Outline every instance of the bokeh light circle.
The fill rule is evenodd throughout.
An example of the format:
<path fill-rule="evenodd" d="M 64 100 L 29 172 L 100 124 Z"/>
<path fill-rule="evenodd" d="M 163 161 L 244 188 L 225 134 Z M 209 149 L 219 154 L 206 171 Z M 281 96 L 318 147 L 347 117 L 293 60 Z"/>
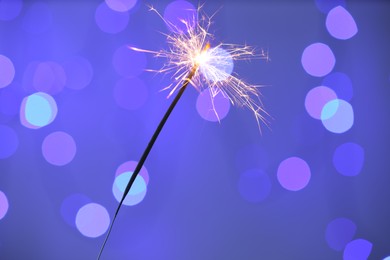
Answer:
<path fill-rule="evenodd" d="M 52 22 L 52 14 L 48 5 L 42 2 L 36 2 L 32 4 L 29 7 L 23 17 L 23 23 L 22 28 L 23 26 L 24 30 L 32 34 L 39 34 L 43 33 L 47 31 L 51 28 Z"/>
<path fill-rule="evenodd" d="M 42 153 L 47 162 L 54 165 L 58 166 L 62 166 L 67 164 L 71 162 L 75 156 L 77 148 L 76 149 L 76 144 L 73 138 L 68 134 L 64 132 L 58 131 L 59 132 L 54 132 L 48 135 L 44 140 L 42 144 Z"/>
<path fill-rule="evenodd" d="M 75 221 L 77 229 L 79 230 L 81 234 L 87 237 L 95 238 L 100 236 L 106 232 L 109 226 L 110 222 L 110 218 L 106 208 L 105 208 L 99 204 L 95 203 L 90 203 L 85 205 L 78 210 L 76 217 L 76 221 Z"/>
<path fill-rule="evenodd" d="M 324 107 L 321 113 L 321 120 L 325 128 L 330 132 L 340 134 L 345 132 L 349 130 L 353 126 L 354 120 L 354 114 L 352 106 L 347 102 L 343 100 L 339 99 L 334 99 L 336 100 L 329 101 Z"/>
<path fill-rule="evenodd" d="M 337 6 L 330 11 L 327 16 L 326 21 L 326 27 L 328 31 L 334 38 L 344 40 L 352 38 L 358 31 L 358 29 L 355 21 L 351 14 L 342 6 Z"/>
<path fill-rule="evenodd" d="M 198 96 L 196 103 L 196 108 L 200 116 L 205 120 L 213 122 L 217 122 L 221 120 L 226 117 L 230 109 L 230 100 L 221 93 L 223 92 L 218 92 L 215 97 L 211 97 L 214 95 L 211 90 L 208 88 L 201 92 Z"/>
<path fill-rule="evenodd" d="M 225 50 L 219 47 L 215 48 L 211 48 L 204 53 L 199 56 L 201 60 L 199 69 L 203 76 L 208 80 L 213 82 L 217 82 L 225 80 L 230 77 L 233 71 L 234 65 L 233 59 L 231 55 Z"/>
<path fill-rule="evenodd" d="M 311 177 L 311 173 L 310 168 L 306 161 L 298 157 L 291 157 L 282 161 L 279 165 L 277 172 L 277 178 L 282 187 L 288 190 L 293 191 L 297 191 L 302 189 L 306 187 L 309 182 Z"/>
<path fill-rule="evenodd" d="M 63 63 L 63 67 L 65 71 L 66 75 L 66 87 L 72 89 L 79 90 L 84 88 L 89 85 L 93 77 L 93 69 L 89 61 L 83 57 L 77 56 L 68 59 Z"/>
<path fill-rule="evenodd" d="M 23 5 L 23 4 L 22 0 L 1 0 L 0 3 L 0 20 L 5 21 L 9 21 L 15 19 L 20 13 L 22 9 Z"/>
<path fill-rule="evenodd" d="M 97 8 L 95 14 L 95 21 L 97 25 L 103 32 L 107 33 L 114 34 L 118 33 L 122 31 L 127 27 L 129 20 L 129 16 L 128 12 L 119 12 L 115 11 L 109 7 L 106 3 L 107 2 L 102 2 Z"/>
<path fill-rule="evenodd" d="M 170 3 L 165 9 L 163 17 L 167 25 L 169 30 L 175 33 L 187 33 L 189 29 L 194 27 L 197 23 L 198 15 L 197 9 L 190 3 L 186 1 L 182 0 L 178 0 Z M 185 21 L 185 23 L 182 22 Z"/>
<path fill-rule="evenodd" d="M 333 220 L 327 225 L 325 237 L 328 245 L 331 248 L 336 251 L 342 251 L 345 247 L 353 238 L 356 232 L 357 228 L 356 224 L 352 221 L 350 219 L 344 218 L 337 218 Z"/>
<path fill-rule="evenodd" d="M 327 87 L 323 86 L 319 86 L 312 89 L 307 93 L 305 100 L 305 106 L 306 110 L 310 116 L 316 119 L 321 119 L 321 113 L 325 104 L 332 100 L 337 99 L 337 96 L 335 92 L 331 89 Z"/>
<path fill-rule="evenodd" d="M 118 74 L 124 77 L 133 77 L 137 76 L 142 73 L 146 69 L 147 61 L 145 53 L 135 51 L 130 49 L 128 46 L 125 45 L 118 48 L 114 53 L 112 62 L 115 70 Z"/>
<path fill-rule="evenodd" d="M 349 142 L 350 143 L 345 143 L 337 147 L 333 155 L 333 164 L 339 174 L 346 176 L 355 176 L 359 174 L 363 168 L 365 155 L 364 149 L 359 145 L 355 143 Z"/>
<path fill-rule="evenodd" d="M 115 11 L 120 12 L 124 12 L 128 11 L 134 7 L 136 5 L 137 1 L 138 0 L 105 0 L 105 2 L 109 8 L 110 8 Z"/>
<path fill-rule="evenodd" d="M 141 79 L 137 78 L 123 78 L 117 82 L 114 88 L 114 98 L 117 104 L 124 109 L 133 110 L 137 109 L 143 106 L 146 101 L 148 97 L 148 92 L 147 88 L 145 84 Z"/>
<path fill-rule="evenodd" d="M 22 100 L 20 112 L 20 118 L 21 124 L 28 128 L 37 129 L 45 126 L 53 122 L 56 117 L 57 113 L 57 105 L 55 101 L 51 96 L 47 94 L 42 92 L 38 92 L 26 97 Z"/>
<path fill-rule="evenodd" d="M 62 217 L 67 224 L 73 227 L 76 227 L 75 220 L 76 222 L 76 216 L 79 209 L 87 204 L 92 202 L 90 198 L 89 198 L 83 194 L 76 193 L 71 195 L 64 199 L 61 205 L 60 211 Z"/>
<path fill-rule="evenodd" d="M 0 220 L 4 218 L 8 211 L 9 207 L 8 199 L 7 198 L 5 194 L 1 191 L 0 192 Z"/>
<path fill-rule="evenodd" d="M 242 173 L 239 178 L 238 185 L 238 190 L 241 196 L 246 200 L 254 203 L 264 201 L 269 195 L 271 191 L 272 185 L 269 177 L 266 173 L 259 169 L 252 169 Z"/>
<path fill-rule="evenodd" d="M 325 77 L 322 82 L 322 85 L 331 88 L 336 93 L 338 98 L 348 101 L 352 100 L 353 94 L 353 88 L 351 79 L 344 73 L 340 72 L 332 72 Z"/>
<path fill-rule="evenodd" d="M 5 87 L 9 85 L 13 80 L 15 75 L 15 70 L 14 66 L 12 62 L 9 58 L 5 56 L 0 54 L 0 89 Z"/>
<path fill-rule="evenodd" d="M 62 66 L 58 63 L 48 61 L 50 62 L 42 62 L 38 64 L 35 70 L 32 82 L 34 88 L 38 91 L 47 93 L 53 95 L 58 93 L 62 91 L 66 83 L 66 75 L 64 70 Z"/>
<path fill-rule="evenodd" d="M 11 156 L 15 153 L 17 149 L 19 144 L 19 140 L 17 135 L 15 131 L 11 128 L 5 125 L 0 125 L 0 159 L 5 159 Z"/>
<path fill-rule="evenodd" d="M 335 65 L 336 61 L 335 57 L 332 51 L 329 46 L 323 43 L 314 43 L 305 48 L 302 55 L 301 62 L 303 67 L 308 74 L 317 77 L 321 77 L 326 75 L 330 73 L 333 69 Z"/>
<path fill-rule="evenodd" d="M 372 243 L 364 239 L 355 239 L 347 244 L 344 250 L 343 255 L 343 260 L 367 260 L 369 257 L 371 253 L 372 247 Z"/>

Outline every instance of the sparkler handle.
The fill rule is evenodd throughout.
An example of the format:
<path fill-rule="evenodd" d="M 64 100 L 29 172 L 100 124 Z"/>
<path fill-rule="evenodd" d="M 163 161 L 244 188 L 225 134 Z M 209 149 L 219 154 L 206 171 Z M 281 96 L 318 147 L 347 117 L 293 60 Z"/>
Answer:
<path fill-rule="evenodd" d="M 175 98 L 172 102 L 158 126 L 150 140 L 139 161 L 128 183 L 121 199 L 120 203 L 119 203 L 112 221 L 110 227 L 99 254 L 97 259 L 99 260 L 103 251 L 112 229 L 114 223 L 120 209 L 135 180 L 139 173 L 153 146 L 161 131 L 167 120 L 187 87 L 190 82 L 192 78 L 195 74 L 198 67 L 196 65 L 189 73 L 178 93 Z"/>

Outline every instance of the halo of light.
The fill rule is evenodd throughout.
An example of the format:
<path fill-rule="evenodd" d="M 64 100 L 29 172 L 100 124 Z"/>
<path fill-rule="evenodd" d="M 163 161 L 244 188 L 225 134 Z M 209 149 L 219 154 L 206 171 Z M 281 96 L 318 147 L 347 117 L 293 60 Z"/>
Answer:
<path fill-rule="evenodd" d="M 115 11 L 120 12 L 124 12 L 128 11 L 134 7 L 136 5 L 137 1 L 138 0 L 105 0 L 105 2 L 109 8 L 110 8 Z"/>
<path fill-rule="evenodd" d="M 114 53 L 112 62 L 115 70 L 118 74 L 124 77 L 134 77 L 139 75 L 146 69 L 147 61 L 145 53 L 139 52 L 132 50 L 125 45 L 118 48 Z"/>
<path fill-rule="evenodd" d="M 306 187 L 309 182 L 311 177 L 311 173 L 310 168 L 306 161 L 298 157 L 291 157 L 282 161 L 279 165 L 277 172 L 277 178 L 282 187 L 288 190 L 293 191 L 298 191 Z"/>
<path fill-rule="evenodd" d="M 364 164 L 364 159 L 365 155 L 364 150 L 361 146 L 355 143 L 349 142 L 350 143 L 345 143 L 337 147 L 333 155 L 333 164 L 336 169 L 341 175 L 348 176 L 354 176 L 358 175 L 361 171 Z"/>
<path fill-rule="evenodd" d="M 95 21 L 97 25 L 103 32 L 107 33 L 114 34 L 118 33 L 122 31 L 127 27 L 129 20 L 129 16 L 128 12 L 119 12 L 115 11 L 108 6 L 106 2 L 101 2 L 103 3 L 99 4 L 95 12 Z"/>
<path fill-rule="evenodd" d="M 110 218 L 106 208 L 99 204 L 95 203 L 89 203 L 80 208 L 77 213 L 75 223 L 77 228 L 81 234 L 87 237 L 95 238 L 100 236 L 106 232 L 109 226 L 110 222 Z"/>
<path fill-rule="evenodd" d="M 59 132 L 54 132 L 46 136 L 42 144 L 42 153 L 46 161 L 53 165 L 60 166 L 66 165 L 71 162 L 74 158 L 76 154 L 76 144 L 73 138 L 68 134 L 64 132 L 58 131 Z"/>
<path fill-rule="evenodd" d="M 49 61 L 50 62 L 42 62 L 37 65 L 36 69 L 34 74 L 32 83 L 35 90 L 53 95 L 58 93 L 62 91 L 66 83 L 67 78 L 64 70 L 62 66 L 58 63 Z"/>
<path fill-rule="evenodd" d="M 19 144 L 19 140 L 17 135 L 15 131 L 11 128 L 5 125 L 0 125 L 0 159 L 5 159 L 11 156 L 15 153 L 17 149 Z"/>
<path fill-rule="evenodd" d="M 143 106 L 146 101 L 148 97 L 148 93 L 147 88 L 143 80 L 136 78 L 121 78 L 116 84 L 114 88 L 114 98 L 117 104 L 121 107 L 128 110 L 133 110 L 138 109 Z"/>
<path fill-rule="evenodd" d="M 0 54 L 0 88 L 3 88 L 9 85 L 13 81 L 15 74 L 15 70 L 14 66 L 12 62 L 9 58 L 5 56 Z M 1 2 L 0 4 L 1 6 Z"/>
<path fill-rule="evenodd" d="M 316 42 L 312 44 L 305 48 L 302 55 L 301 62 L 303 67 L 308 74 L 317 77 L 321 77 L 326 75 L 332 71 L 335 65 L 336 61 L 335 57 L 332 51 L 329 46 L 323 43 Z"/>
<path fill-rule="evenodd" d="M 189 29 L 194 27 L 197 23 L 198 15 L 197 9 L 190 3 L 186 1 L 182 0 L 178 0 L 172 2 L 166 7 L 163 15 L 164 19 L 167 23 L 167 26 L 170 31 L 181 34 L 183 33 L 187 33 Z M 187 24 L 187 25 L 183 22 L 184 20 Z"/>
<path fill-rule="evenodd" d="M 205 120 L 213 122 L 217 122 L 221 120 L 226 117 L 230 109 L 230 100 L 226 97 L 220 92 L 212 99 L 213 92 L 208 88 L 201 92 L 198 96 L 196 103 L 196 108 L 200 116 Z"/>
<path fill-rule="evenodd" d="M 5 21 L 9 21 L 15 19 L 20 13 L 22 9 L 23 5 L 23 4 L 22 0 L 3 0 L 1 1 L 0 2 L 0 20 Z"/>
<path fill-rule="evenodd" d="M 251 144 L 241 148 L 237 153 L 236 158 L 236 167 L 240 172 L 243 171 L 256 168 L 257 169 L 266 170 L 268 166 L 269 162 L 269 156 L 267 152 L 263 147 L 256 144 Z"/>
<path fill-rule="evenodd" d="M 49 95 L 42 92 L 38 92 L 26 97 L 22 100 L 20 114 L 20 118 L 21 124 L 28 128 L 37 129 L 48 125 L 53 122 L 56 117 L 57 113 L 57 106 L 55 100 Z"/>
<path fill-rule="evenodd" d="M 326 14 L 332 9 L 337 6 L 341 6 L 346 7 L 346 3 L 345 0 L 331 0 L 333 1 L 325 0 L 315 0 L 316 7 L 317 7 L 319 11 L 325 14 Z"/>
<path fill-rule="evenodd" d="M 72 89 L 79 90 L 84 88 L 89 85 L 93 77 L 93 69 L 89 61 L 83 57 L 79 56 L 75 56 L 66 60 L 63 64 L 64 69 L 66 74 L 66 87 Z"/>
<path fill-rule="evenodd" d="M 213 82 L 217 82 L 225 80 L 232 74 L 234 66 L 233 58 L 227 51 L 219 47 L 215 48 L 212 48 L 201 54 L 202 61 L 200 64 L 199 70 L 206 79 Z"/>
<path fill-rule="evenodd" d="M 49 8 L 45 3 L 41 2 L 37 2 L 30 5 L 23 17 L 23 22 L 22 26 L 24 30 L 32 34 L 39 34 L 43 33 L 47 31 L 51 28 L 52 22 L 52 14 Z"/>
<path fill-rule="evenodd" d="M 372 249 L 372 243 L 364 239 L 355 239 L 347 244 L 344 250 L 343 256 L 343 260 L 364 260 L 368 259 Z"/>
<path fill-rule="evenodd" d="M 305 106 L 306 110 L 310 116 L 316 119 L 321 119 L 321 113 L 325 104 L 332 100 L 337 99 L 337 96 L 335 92 L 331 89 L 327 87 L 323 86 L 319 86 L 312 89 L 307 93 L 305 100 Z"/>
<path fill-rule="evenodd" d="M 334 38 L 344 40 L 352 38 L 358 31 L 358 29 L 355 21 L 351 14 L 342 6 L 338 6 L 329 11 L 326 20 L 326 27 L 328 31 Z"/>
<path fill-rule="evenodd" d="M 147 185 L 144 179 L 141 175 L 137 175 L 132 187 L 124 200 L 122 205 L 133 206 L 140 203 L 144 198 L 146 194 L 147 189 Z M 117 176 L 116 176 L 113 184 L 112 191 L 115 198 L 119 203 L 121 200 L 127 185 L 132 175 L 133 171 L 127 171 Z"/>
<path fill-rule="evenodd" d="M 246 200 L 250 202 L 255 203 L 263 201 L 268 197 L 271 191 L 272 185 L 269 177 L 266 173 L 261 170 L 257 169 L 252 169 L 241 173 L 238 184 L 238 190 L 241 196 Z"/>
<path fill-rule="evenodd" d="M 333 220 L 327 225 L 325 237 L 328 245 L 330 248 L 336 251 L 342 251 L 345 247 L 353 238 L 356 233 L 357 227 L 355 223 L 349 219 L 345 218 L 337 218 Z"/>
<path fill-rule="evenodd" d="M 126 172 L 133 172 L 136 168 L 138 164 L 138 162 L 136 161 L 127 161 L 119 166 L 116 171 L 115 176 L 116 177 Z M 149 182 L 149 175 L 147 170 L 145 166 L 142 166 L 141 170 L 140 170 L 139 174 L 144 180 L 146 184 L 146 186 Z"/>
<path fill-rule="evenodd" d="M 388 256 L 383 259 L 384 260 L 390 260 L 390 256 Z"/>
<path fill-rule="evenodd" d="M 67 224 L 73 227 L 76 227 L 76 223 L 75 223 L 78 210 L 82 207 L 92 202 L 90 198 L 89 198 L 83 194 L 76 193 L 71 195 L 64 199 L 61 205 L 60 211 L 63 219 Z"/>
<path fill-rule="evenodd" d="M 354 120 L 354 114 L 352 106 L 347 102 L 343 100 L 339 99 L 334 99 L 336 100 L 329 101 L 324 107 L 321 113 L 321 119 L 324 126 L 329 132 L 340 134 L 345 132 L 349 130 L 353 126 Z"/>
<path fill-rule="evenodd" d="M 324 86 L 326 86 L 334 90 L 337 95 L 337 97 L 344 100 L 349 101 L 352 99 L 353 95 L 353 88 L 351 80 L 345 73 L 338 72 L 334 72 L 329 74 L 323 79 L 322 84 Z"/>
<path fill-rule="evenodd" d="M 7 198 L 5 194 L 1 191 L 0 192 L 0 220 L 4 218 L 8 211 L 9 207 L 8 199 Z"/>

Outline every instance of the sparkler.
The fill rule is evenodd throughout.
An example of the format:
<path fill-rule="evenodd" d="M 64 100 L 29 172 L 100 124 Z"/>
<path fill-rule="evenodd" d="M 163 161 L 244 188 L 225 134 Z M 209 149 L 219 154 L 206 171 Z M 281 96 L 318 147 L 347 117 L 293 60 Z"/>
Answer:
<path fill-rule="evenodd" d="M 166 35 L 169 48 L 168 50 L 153 51 L 130 47 L 134 51 L 150 53 L 160 58 L 165 58 L 167 61 L 163 67 L 159 70 L 148 70 L 160 73 L 173 73 L 173 83 L 162 90 L 170 90 L 168 98 L 177 92 L 177 94 L 159 124 L 140 159 L 127 185 L 120 202 L 119 203 L 105 239 L 98 256 L 100 258 L 110 234 L 115 220 L 122 205 L 151 150 L 158 136 L 174 108 L 189 84 L 195 87 L 196 90 L 201 91 L 206 88 L 209 88 L 212 103 L 215 114 L 219 117 L 214 105 L 214 98 L 220 93 L 225 97 L 229 99 L 232 104 L 246 107 L 252 111 L 256 119 L 259 129 L 261 121 L 267 125 L 265 118 L 267 114 L 264 110 L 260 99 L 259 86 L 248 84 L 232 73 L 233 64 L 233 60 L 246 60 L 256 58 L 268 59 L 268 55 L 263 51 L 259 54 L 255 54 L 254 48 L 246 45 L 239 45 L 219 43 L 213 47 L 209 44 L 215 39 L 209 31 L 211 25 L 211 21 L 213 16 L 209 17 L 202 15 L 199 20 L 195 16 L 191 21 L 181 20 L 185 27 L 187 32 L 182 32 L 173 24 L 164 19 L 160 13 L 154 8 L 150 6 L 150 11 L 154 11 L 169 27 L 174 29 L 175 33 Z M 199 13 L 202 6 L 197 9 Z"/>

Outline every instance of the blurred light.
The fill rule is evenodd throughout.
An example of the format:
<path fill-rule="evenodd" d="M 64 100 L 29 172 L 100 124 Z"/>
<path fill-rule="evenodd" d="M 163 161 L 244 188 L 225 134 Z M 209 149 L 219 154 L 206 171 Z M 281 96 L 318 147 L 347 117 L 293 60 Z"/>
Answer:
<path fill-rule="evenodd" d="M 97 25 L 103 32 L 108 33 L 114 34 L 118 33 L 122 31 L 127 27 L 129 20 L 129 14 L 126 12 L 119 12 L 115 11 L 108 7 L 106 3 L 102 2 L 97 8 L 95 14 L 95 20 Z"/>
<path fill-rule="evenodd" d="M 73 138 L 68 133 L 57 131 L 59 132 L 54 132 L 48 135 L 44 140 L 42 144 L 42 153 L 47 162 L 54 165 L 58 166 L 62 166 L 70 163 L 73 159 L 76 153 L 76 144 Z"/>
<path fill-rule="evenodd" d="M 322 13 L 326 14 L 332 9 L 337 6 L 341 6 L 345 7 L 346 5 L 346 4 L 345 0 L 315 0 L 315 3 L 317 7 Z"/>
<path fill-rule="evenodd" d="M 15 70 L 14 66 L 12 62 L 9 58 L 5 56 L 0 54 L 0 88 L 3 88 L 7 86 L 13 81 L 15 74 Z M 0 8 L 1 6 L 1 1 L 0 3 Z"/>
<path fill-rule="evenodd" d="M 145 53 L 134 51 L 128 48 L 129 47 L 125 45 L 118 48 L 114 53 L 112 62 L 115 70 L 118 74 L 124 77 L 134 77 L 139 75 L 145 70 L 147 63 L 146 57 Z"/>
<path fill-rule="evenodd" d="M 333 220 L 327 225 L 326 231 L 326 235 L 325 235 L 328 246 L 334 250 L 338 251 L 342 251 L 345 247 L 353 238 L 356 232 L 357 228 L 354 222 L 346 218 L 337 218 Z"/>
<path fill-rule="evenodd" d="M 221 120 L 226 117 L 230 109 L 230 100 L 226 97 L 220 92 L 216 95 L 214 99 L 212 99 L 212 94 L 209 87 L 201 92 L 198 96 L 196 103 L 196 107 L 199 115 L 205 120 L 213 122 L 217 122 Z"/>
<path fill-rule="evenodd" d="M 132 172 L 134 171 L 138 164 L 138 162 L 136 161 L 129 161 L 122 164 L 118 167 L 116 171 L 115 176 L 116 177 L 124 173 L 129 171 Z M 149 175 L 147 169 L 143 165 L 141 169 L 139 173 L 139 174 L 144 180 L 146 184 L 146 186 L 149 182 Z"/>
<path fill-rule="evenodd" d="M 337 99 L 337 96 L 335 92 L 331 89 L 327 87 L 323 86 L 319 86 L 312 89 L 307 93 L 305 100 L 305 106 L 306 110 L 310 116 L 316 119 L 321 119 L 321 113 L 325 104 L 332 100 Z"/>
<path fill-rule="evenodd" d="M 345 176 L 354 176 L 358 175 L 361 171 L 364 163 L 364 159 L 365 155 L 364 150 L 361 146 L 355 143 L 345 143 L 337 147 L 333 155 L 333 164 L 337 171 L 341 174 Z"/>
<path fill-rule="evenodd" d="M 278 180 L 282 187 L 288 190 L 293 191 L 297 191 L 302 189 L 306 187 L 310 180 L 311 176 L 311 172 L 309 167 L 307 163 L 302 159 L 298 157 L 290 157 L 281 162 L 278 168 L 277 172 L 277 176 Z"/>
<path fill-rule="evenodd" d="M 366 260 L 368 259 L 372 249 L 372 243 L 364 239 L 357 239 L 352 241 L 347 244 L 344 250 L 343 256 L 343 260 Z"/>
<path fill-rule="evenodd" d="M 138 0 L 105 0 L 106 4 L 113 10 L 119 12 L 124 12 L 128 11 L 134 7 L 136 5 L 137 1 Z"/>
<path fill-rule="evenodd" d="M 73 227 L 76 227 L 75 220 L 76 222 L 76 216 L 79 209 L 87 204 L 92 202 L 91 199 L 86 196 L 85 195 L 76 193 L 71 195 L 64 199 L 64 200 L 61 205 L 60 211 L 62 217 L 67 224 Z"/>
<path fill-rule="evenodd" d="M 6 196 L 1 190 L 0 193 L 0 220 L 3 219 L 6 214 L 7 214 L 9 206 L 7 197 Z M 0 6 L 1 8 L 1 4 Z"/>
<path fill-rule="evenodd" d="M 382 260 L 390 260 L 390 256 L 387 257 Z"/>
<path fill-rule="evenodd" d="M 351 80 L 345 73 L 337 72 L 333 72 L 328 75 L 323 79 L 322 84 L 322 85 L 330 88 L 336 92 L 337 96 L 337 97 L 344 100 L 349 101 L 352 99 L 353 95 L 353 88 Z"/>
<path fill-rule="evenodd" d="M 11 128 L 5 125 L 0 125 L 0 159 L 5 159 L 11 156 L 15 153 L 17 149 L 19 144 L 19 140 L 17 135 L 15 131 Z"/>
<path fill-rule="evenodd" d="M 144 82 L 140 79 L 136 78 L 121 78 L 116 84 L 114 88 L 114 98 L 117 104 L 124 109 L 133 110 L 137 109 L 143 106 L 146 101 L 148 97 L 148 92 Z"/>
<path fill-rule="evenodd" d="M 66 87 L 72 89 L 79 90 L 84 88 L 89 85 L 93 77 L 93 70 L 91 65 L 89 61 L 83 57 L 76 56 L 66 60 L 63 64 L 64 69 L 66 74 Z"/>
<path fill-rule="evenodd" d="M 302 55 L 301 62 L 306 72 L 311 75 L 317 77 L 321 77 L 326 75 L 332 71 L 335 65 L 336 60 L 334 55 L 332 51 L 327 44 L 319 43 L 314 43 L 305 48 Z"/>
<path fill-rule="evenodd" d="M 236 156 L 236 168 L 240 171 L 244 171 L 249 169 L 258 168 L 256 169 L 266 170 L 268 166 L 269 162 L 269 156 L 266 150 L 262 147 L 258 145 L 254 144 L 251 144 L 244 147 L 239 150 Z"/>
<path fill-rule="evenodd" d="M 225 80 L 232 74 L 234 66 L 233 59 L 229 53 L 223 49 L 219 47 L 210 49 L 204 54 L 207 59 L 208 55 L 214 58 L 209 61 L 207 60 L 203 63 L 204 64 L 199 67 L 200 71 L 205 78 L 213 82 L 217 82 Z M 211 73 L 214 71 L 222 71 L 225 73 Z"/>
<path fill-rule="evenodd" d="M 336 100 L 329 101 L 324 107 L 321 114 L 321 119 L 323 124 L 327 130 L 331 132 L 340 134 L 345 132 L 349 130 L 353 126 L 354 120 L 354 114 L 352 106 L 347 102 L 343 100 L 339 99 L 334 99 Z"/>
<path fill-rule="evenodd" d="M 173 32 L 178 33 L 187 33 L 188 29 L 192 28 L 196 25 L 197 21 L 198 15 L 197 9 L 190 3 L 182 0 L 177 0 L 179 1 L 174 1 L 169 4 L 165 9 L 163 17 L 167 23 L 168 29 Z M 182 22 L 185 21 L 189 26 Z"/>
<path fill-rule="evenodd" d="M 329 33 L 335 38 L 343 40 L 349 39 L 355 35 L 358 31 L 357 26 L 352 16 L 346 9 L 341 6 L 337 6 L 330 11 L 327 16 L 326 21 L 326 27 Z"/>
<path fill-rule="evenodd" d="M 45 32 L 49 30 L 52 24 L 52 14 L 49 8 L 45 3 L 41 2 L 37 2 L 30 5 L 23 17 L 23 24 L 22 26 L 24 30 L 30 33 L 35 34 L 40 34 Z"/>
<path fill-rule="evenodd" d="M 58 63 L 49 61 L 50 62 L 42 62 L 38 64 L 34 73 L 33 79 L 32 83 L 34 88 L 38 91 L 44 92 L 53 95 L 58 93 L 62 91 L 66 83 L 66 77 L 65 72 L 62 66 Z"/>
<path fill-rule="evenodd" d="M 110 218 L 106 208 L 105 208 L 99 204 L 95 203 L 89 203 L 78 210 L 76 217 L 76 226 L 82 235 L 93 238 L 98 237 L 105 233 L 109 226 L 110 222 Z"/>
<path fill-rule="evenodd" d="M 238 184 L 238 189 L 241 196 L 246 200 L 254 203 L 263 201 L 269 196 L 272 187 L 271 182 L 269 177 L 266 173 L 261 170 L 257 169 L 252 169 L 241 173 Z"/>
<path fill-rule="evenodd" d="M 22 0 L 1 0 L 0 3 L 0 20 L 5 21 L 7 21 L 15 19 L 20 13 L 22 9 L 23 5 L 23 4 Z"/>
<path fill-rule="evenodd" d="M 55 100 L 51 96 L 47 94 L 42 92 L 38 92 L 26 97 L 22 100 L 20 112 L 20 118 L 21 124 L 28 128 L 36 129 L 47 125 L 54 121 L 56 117 L 57 113 L 57 106 Z"/>

